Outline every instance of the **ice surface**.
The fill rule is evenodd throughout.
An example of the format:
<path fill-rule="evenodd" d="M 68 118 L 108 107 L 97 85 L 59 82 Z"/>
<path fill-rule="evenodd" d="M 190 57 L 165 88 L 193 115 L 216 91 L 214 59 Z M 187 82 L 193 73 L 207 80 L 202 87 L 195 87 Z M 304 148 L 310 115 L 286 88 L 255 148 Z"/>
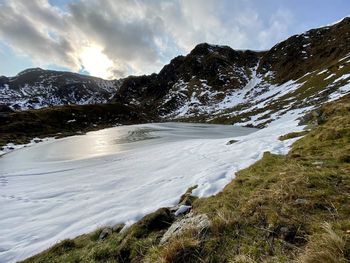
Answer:
<path fill-rule="evenodd" d="M 278 137 L 283 134 L 302 129 L 296 120 L 300 111 L 291 112 L 270 124 L 268 128 L 258 131 L 240 127 L 216 125 L 171 123 L 123 126 L 101 130 L 82 135 L 44 142 L 3 155 L 0 159 L 0 262 L 14 262 L 39 252 L 61 240 L 92 231 L 101 226 L 124 222 L 129 224 L 160 207 L 175 205 L 183 193 L 191 186 L 199 185 L 194 194 L 201 197 L 215 194 L 234 178 L 234 172 L 247 167 L 260 159 L 265 151 L 284 154 L 293 140 L 279 142 Z M 230 139 L 238 140 L 235 144 L 227 145 Z"/>

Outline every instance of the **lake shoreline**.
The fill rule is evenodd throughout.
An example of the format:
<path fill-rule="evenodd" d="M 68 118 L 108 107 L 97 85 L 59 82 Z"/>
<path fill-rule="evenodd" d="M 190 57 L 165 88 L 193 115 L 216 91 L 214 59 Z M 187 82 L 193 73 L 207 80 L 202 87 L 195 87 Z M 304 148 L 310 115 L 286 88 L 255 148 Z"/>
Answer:
<path fill-rule="evenodd" d="M 122 126 L 89 132 L 85 135 L 68 137 L 36 144 L 0 157 L 1 175 L 6 182 L 3 186 L 0 202 L 4 212 L 0 219 L 1 225 L 6 226 L 0 234 L 4 239 L 2 246 L 15 248 L 18 240 L 26 246 L 18 249 L 23 253 L 37 253 L 60 240 L 90 232 L 102 225 L 111 225 L 122 222 L 135 222 L 143 216 L 152 212 L 159 207 L 169 207 L 177 204 L 179 198 L 189 187 L 198 184 L 199 188 L 195 194 L 201 196 L 217 192 L 232 179 L 233 167 L 231 162 L 240 158 L 226 152 L 233 152 L 233 147 L 245 147 L 238 144 L 226 145 L 233 137 L 245 138 L 243 131 L 257 132 L 248 128 L 220 125 L 183 123 L 173 123 L 163 123 Z M 18 223 L 14 215 L 26 214 L 26 220 L 21 220 L 23 228 L 15 227 Z M 3 260 L 10 260 L 12 253 L 19 254 L 11 249 L 3 252 L 6 256 Z M 59 231 L 54 231 L 52 221 Z M 31 237 L 37 237 L 39 241 L 34 241 Z M 144 137 L 138 134 L 150 133 Z M 80 207 L 90 207 L 82 211 Z M 46 228 L 45 234 L 40 230 Z"/>

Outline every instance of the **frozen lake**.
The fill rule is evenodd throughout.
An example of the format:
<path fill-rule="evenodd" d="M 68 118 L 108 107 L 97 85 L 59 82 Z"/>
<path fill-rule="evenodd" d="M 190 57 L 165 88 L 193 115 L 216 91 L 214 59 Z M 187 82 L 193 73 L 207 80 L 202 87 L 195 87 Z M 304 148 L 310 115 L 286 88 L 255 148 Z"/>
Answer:
<path fill-rule="evenodd" d="M 234 172 L 250 165 L 260 158 L 265 150 L 284 153 L 287 148 L 285 143 L 275 139 L 286 130 L 286 123 L 262 130 L 251 129 L 231 126 L 175 123 L 160 123 L 114 127 L 81 135 L 41 143 L 6 154 L 0 158 L 0 262 L 14 262 L 39 252 L 60 240 L 95 230 L 97 227 L 124 222 L 131 223 L 160 207 L 175 205 L 180 197 L 190 186 L 198 185 L 195 194 L 199 196 L 206 196 L 217 193 L 234 178 Z M 226 142 L 235 137 L 239 142 L 227 146 Z M 295 127 L 295 123 L 291 121 L 290 126 Z"/>
<path fill-rule="evenodd" d="M 205 147 L 204 140 L 227 138 L 245 135 L 255 130 L 231 126 L 173 123 L 154 124 L 123 126 L 96 131 L 80 136 L 75 136 L 42 143 L 7 154 L 0 158 L 0 204 L 2 212 L 0 216 L 0 262 L 16 260 L 27 256 L 63 238 L 93 230 L 99 226 L 136 219 L 160 206 L 175 204 L 180 196 L 187 188 L 206 178 L 204 171 L 218 165 L 219 158 L 202 152 L 201 147 Z M 229 165 L 222 161 L 221 165 Z"/>

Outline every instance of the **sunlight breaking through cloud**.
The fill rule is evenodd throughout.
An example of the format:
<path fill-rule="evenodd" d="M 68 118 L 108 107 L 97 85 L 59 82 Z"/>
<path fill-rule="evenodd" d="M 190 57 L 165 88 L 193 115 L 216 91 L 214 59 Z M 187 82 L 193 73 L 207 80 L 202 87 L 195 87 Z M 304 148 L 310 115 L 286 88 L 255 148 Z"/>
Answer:
<path fill-rule="evenodd" d="M 89 72 L 92 76 L 96 76 L 101 77 L 107 79 L 113 77 L 113 62 L 102 52 L 102 48 L 96 47 L 85 47 L 82 51 L 81 56 L 80 54 L 81 63 L 84 67 L 85 70 Z"/>
<path fill-rule="evenodd" d="M 294 31 L 299 32 L 295 25 L 299 23 L 295 18 L 290 5 L 273 0 L 263 6 L 254 0 L 236 1 L 223 0 L 219 1 L 209 0 L 172 0 L 162 1 L 120 0 L 116 1 L 108 0 L 103 1 L 93 0 L 18 0 L 14 1 L 2 0 L 0 4 L 0 44 L 5 45 L 17 54 L 24 54 L 37 66 L 55 65 L 76 72 L 85 69 L 91 74 L 99 77 L 116 78 L 124 77 L 131 74 L 149 74 L 158 71 L 175 56 L 188 53 L 196 45 L 203 42 L 222 45 L 228 45 L 236 49 L 252 49 L 256 50 L 269 49 L 274 44 L 290 35 Z M 89 43 L 94 43 L 98 48 L 91 49 Z"/>

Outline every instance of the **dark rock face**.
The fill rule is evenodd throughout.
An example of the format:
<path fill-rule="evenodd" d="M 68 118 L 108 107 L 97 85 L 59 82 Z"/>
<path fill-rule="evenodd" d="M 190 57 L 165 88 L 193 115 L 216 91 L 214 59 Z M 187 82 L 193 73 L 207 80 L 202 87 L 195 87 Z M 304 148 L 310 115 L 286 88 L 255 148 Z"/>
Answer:
<path fill-rule="evenodd" d="M 6 84 L 8 84 L 9 80 L 10 79 L 4 76 L 0 76 L 0 86 L 2 86 Z"/>
<path fill-rule="evenodd" d="M 223 92 L 234 89 L 238 89 L 247 83 L 247 75 L 250 68 L 256 66 L 263 52 L 243 51 L 236 51 L 227 46 L 215 46 L 204 43 L 196 46 L 189 55 L 176 57 L 157 74 L 147 76 L 133 77 L 133 76 L 126 78 L 112 101 L 135 104 L 146 109 L 150 107 L 160 115 L 163 115 L 173 111 L 181 103 L 182 97 L 175 97 L 169 100 L 164 103 L 164 99 L 174 85 L 182 81 L 186 83 L 192 82 L 194 86 L 196 81 L 200 83 L 200 80 L 206 80 L 206 85 L 211 86 L 214 92 Z"/>

